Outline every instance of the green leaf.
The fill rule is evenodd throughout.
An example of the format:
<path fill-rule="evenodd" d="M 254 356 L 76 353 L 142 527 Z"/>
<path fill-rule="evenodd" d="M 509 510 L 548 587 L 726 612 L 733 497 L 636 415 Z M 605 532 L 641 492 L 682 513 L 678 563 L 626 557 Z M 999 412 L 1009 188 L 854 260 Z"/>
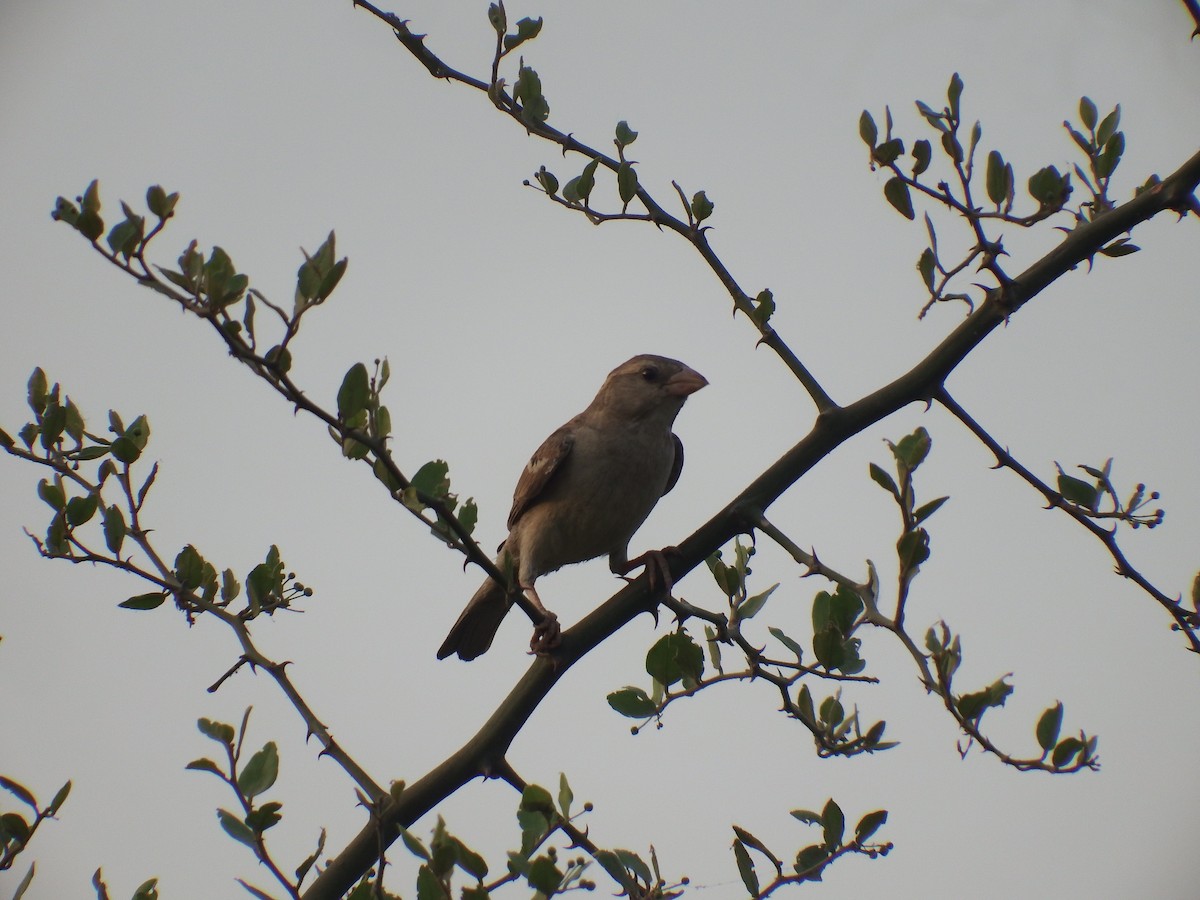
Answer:
<path fill-rule="evenodd" d="M 869 840 L 882 825 L 886 823 L 888 815 L 887 810 L 877 810 L 864 815 L 858 823 L 855 829 L 855 839 L 860 845 Z"/>
<path fill-rule="evenodd" d="M 1086 96 L 1082 96 L 1079 102 L 1079 113 L 1082 124 L 1089 130 L 1094 130 L 1097 122 L 1097 109 L 1094 103 Z"/>
<path fill-rule="evenodd" d="M 952 117 L 957 120 L 960 116 L 960 100 L 963 89 L 963 81 L 956 71 L 952 76 L 947 92 L 947 98 L 949 102 L 949 107 Z"/>
<path fill-rule="evenodd" d="M 47 815 L 52 816 L 56 814 L 68 797 L 72 787 L 72 783 L 69 779 L 58 791 L 45 811 Z"/>
<path fill-rule="evenodd" d="M 252 829 L 248 826 L 238 817 L 224 809 L 217 809 L 217 815 L 221 826 L 229 836 L 251 848 L 255 848 L 255 835 Z"/>
<path fill-rule="evenodd" d="M 889 166 L 904 153 L 904 149 L 903 142 L 899 139 L 892 139 L 876 146 L 872 155 L 874 160 L 885 166 Z"/>
<path fill-rule="evenodd" d="M 1092 510 L 1099 499 L 1099 492 L 1093 484 L 1063 473 L 1060 469 L 1057 481 L 1058 490 L 1067 501 Z"/>
<path fill-rule="evenodd" d="M 949 496 L 938 498 L 923 505 L 915 510 L 913 514 L 915 523 L 919 524 L 927 519 L 943 505 L 949 498 Z"/>
<path fill-rule="evenodd" d="M 698 223 L 708 218 L 712 215 L 714 208 L 714 203 L 708 199 L 704 190 L 695 193 L 692 198 L 690 206 L 691 213 L 696 223 Z"/>
<path fill-rule="evenodd" d="M 245 820 L 247 825 L 254 831 L 260 834 L 277 824 L 282 818 L 280 811 L 283 804 L 276 802 L 268 802 L 248 813 Z"/>
<path fill-rule="evenodd" d="M 990 200 L 999 207 L 1004 202 L 1008 194 L 1005 163 L 1001 154 L 993 149 L 988 155 L 986 173 L 986 189 Z"/>
<path fill-rule="evenodd" d="M 1054 706 L 1045 710 L 1039 719 L 1036 728 L 1036 737 L 1040 747 L 1047 753 L 1054 749 L 1058 741 L 1064 710 L 1062 702 L 1057 702 Z"/>
<path fill-rule="evenodd" d="M 447 495 L 450 483 L 448 476 L 448 463 L 444 460 L 433 460 L 422 465 L 413 476 L 410 482 L 411 486 L 424 495 L 435 498 L 442 498 Z"/>
<path fill-rule="evenodd" d="M 406 828 L 402 828 L 400 833 L 404 844 L 411 854 L 425 861 L 430 861 L 432 856 L 421 840 L 415 836 Z"/>
<path fill-rule="evenodd" d="M 1100 123 L 1096 130 L 1096 144 L 1101 147 L 1105 146 L 1115 134 L 1120 122 L 1121 114 L 1121 109 L 1119 103 Z"/>
<path fill-rule="evenodd" d="M 537 20 L 526 17 L 517 22 L 517 31 L 513 34 L 506 34 L 503 40 L 504 52 L 508 52 L 526 41 L 531 40 L 539 34 L 543 24 L 543 20 L 540 16 Z"/>
<path fill-rule="evenodd" d="M 69 500 L 66 507 L 66 516 L 68 524 L 73 527 L 81 525 L 90 520 L 98 508 L 99 498 L 98 494 L 92 493 L 85 496 L 74 497 Z"/>
<path fill-rule="evenodd" d="M 146 199 L 147 207 L 159 220 L 164 220 L 173 216 L 174 208 L 179 198 L 179 193 L 167 194 L 161 186 L 154 185 L 147 189 Z"/>
<path fill-rule="evenodd" d="M 621 120 L 617 125 L 615 131 L 615 143 L 622 148 L 631 144 L 638 138 L 638 132 L 632 130 L 626 120 Z"/>
<path fill-rule="evenodd" d="M 733 843 L 733 851 L 741 879 L 749 894 L 753 897 L 758 896 L 760 888 L 758 879 L 753 862 L 742 841 L 736 839 Z"/>
<path fill-rule="evenodd" d="M 361 362 L 353 365 L 345 375 L 337 396 L 337 403 L 339 418 L 344 421 L 349 420 L 357 414 L 366 409 L 370 397 L 369 382 L 369 377 L 366 366 Z"/>
<path fill-rule="evenodd" d="M 801 850 L 797 855 L 795 866 L 795 871 L 799 874 L 804 873 L 805 880 L 820 881 L 822 870 L 829 856 L 827 849 L 822 845 L 812 845 Z"/>
<path fill-rule="evenodd" d="M 537 181 L 548 194 L 553 195 L 557 193 L 559 189 L 559 181 L 555 175 L 542 166 L 534 176 Z"/>
<path fill-rule="evenodd" d="M 869 148 L 874 149 L 877 141 L 878 133 L 877 127 L 869 111 L 863 110 L 860 116 L 859 125 L 859 133 L 862 140 Z"/>
<path fill-rule="evenodd" d="M 955 704 L 959 712 L 965 719 L 977 722 L 989 708 L 1002 707 L 1014 688 L 1002 678 L 980 691 L 965 694 L 958 698 Z"/>
<path fill-rule="evenodd" d="M 230 568 L 226 568 L 222 573 L 220 593 L 222 605 L 226 605 L 236 599 L 241 590 L 241 586 L 234 572 Z"/>
<path fill-rule="evenodd" d="M 326 832 L 323 827 L 320 831 L 316 850 L 308 857 L 296 868 L 295 873 L 297 884 L 301 883 L 313 865 L 318 861 L 324 850 L 326 838 Z"/>
<path fill-rule="evenodd" d="M 915 471 L 927 457 L 931 447 L 931 439 L 927 430 L 922 426 L 916 429 L 913 433 L 903 438 L 896 444 L 889 444 L 896 459 L 910 472 Z"/>
<path fill-rule="evenodd" d="M 207 758 L 199 758 L 188 763 L 185 767 L 186 770 L 204 771 L 209 772 L 223 779 L 224 779 L 224 774 L 218 765 L 213 761 Z"/>
<path fill-rule="evenodd" d="M 62 511 L 66 505 L 66 494 L 61 482 L 61 478 L 56 476 L 54 482 L 44 479 L 39 482 L 37 491 L 40 498 L 56 511 Z"/>
<path fill-rule="evenodd" d="M 106 239 L 108 244 L 114 255 L 122 255 L 127 259 L 136 251 L 144 232 L 144 221 L 141 217 L 135 216 L 126 219 L 113 226 Z"/>
<path fill-rule="evenodd" d="M 188 590 L 193 590 L 199 587 L 203 580 L 203 572 L 204 560 L 193 545 L 189 544 L 180 551 L 175 560 L 174 567 L 174 572 L 182 587 Z"/>
<path fill-rule="evenodd" d="M 40 415 L 45 411 L 49 389 L 47 376 L 41 368 L 37 367 L 33 371 L 27 382 L 27 401 L 30 408 L 35 414 Z"/>
<path fill-rule="evenodd" d="M 1037 171 L 1029 179 L 1027 185 L 1029 195 L 1043 207 L 1050 209 L 1060 209 L 1065 203 L 1070 191 L 1067 182 L 1054 166 L 1048 166 Z"/>
<path fill-rule="evenodd" d="M 231 746 L 235 735 L 235 731 L 232 725 L 203 718 L 197 721 L 198 730 L 207 737 L 225 745 Z"/>
<path fill-rule="evenodd" d="M 10 837 L 22 844 L 28 841 L 31 831 L 28 821 L 18 813 L 7 813 L 0 816 L 0 844 L 7 844 L 6 837 Z"/>
<path fill-rule="evenodd" d="M 918 260 L 916 267 L 925 285 L 926 289 L 932 293 L 935 288 L 935 281 L 934 281 L 936 262 L 936 256 L 931 248 L 925 248 L 922 252 Z"/>
<path fill-rule="evenodd" d="M 1119 163 L 1125 148 L 1125 140 L 1122 132 L 1117 132 L 1103 145 L 1103 149 L 1096 161 L 1096 173 L 1098 177 L 1107 178 L 1111 176 Z"/>
<path fill-rule="evenodd" d="M 1127 238 L 1121 238 L 1102 248 L 1099 252 L 1107 257 L 1116 258 L 1138 252 L 1140 247 L 1129 242 Z"/>
<path fill-rule="evenodd" d="M 946 131 L 941 136 L 941 143 L 946 154 L 956 163 L 962 163 L 964 156 L 962 147 L 955 133 L 950 131 Z"/>
<path fill-rule="evenodd" d="M 782 870 L 782 864 L 776 856 L 768 849 L 764 843 L 751 833 L 737 825 L 731 825 L 738 840 L 747 846 L 756 850 L 765 856 L 778 870 Z"/>
<path fill-rule="evenodd" d="M 74 224 L 77 229 L 84 237 L 93 242 L 97 241 L 104 234 L 104 223 L 99 214 L 84 208 L 79 214 Z"/>
<path fill-rule="evenodd" d="M 563 880 L 563 874 L 557 867 L 553 859 L 546 855 L 540 855 L 532 861 L 525 876 L 530 886 L 545 896 L 552 896 Z"/>
<path fill-rule="evenodd" d="M 820 712 L 820 719 L 830 727 L 835 727 L 844 721 L 844 708 L 836 694 L 828 697 L 821 703 Z"/>
<path fill-rule="evenodd" d="M 899 212 L 909 220 L 913 220 L 915 215 L 908 186 L 900 177 L 893 177 L 884 184 L 884 194 L 889 203 Z"/>
<path fill-rule="evenodd" d="M 831 850 L 840 846 L 844 834 L 845 822 L 843 812 L 833 799 L 830 799 L 825 806 L 822 815 L 825 843 Z"/>
<path fill-rule="evenodd" d="M 9 778 L 4 776 L 0 776 L 0 786 L 12 793 L 22 802 L 27 805 L 36 812 L 39 809 L 34 795 L 23 786 Z"/>
<path fill-rule="evenodd" d="M 279 758 L 276 743 L 268 742 L 263 748 L 254 754 L 238 776 L 238 788 L 245 797 L 252 798 L 263 793 L 272 787 L 278 775 L 279 765 Z"/>
<path fill-rule="evenodd" d="M 778 582 L 764 591 L 750 597 L 744 602 L 737 607 L 737 614 L 740 619 L 745 620 L 751 619 L 760 611 L 771 594 L 780 586 Z"/>
<path fill-rule="evenodd" d="M 163 604 L 167 598 L 166 592 L 153 592 L 134 596 L 118 604 L 119 607 L 134 610 L 138 610 L 142 611 L 155 609 Z"/>
<path fill-rule="evenodd" d="M 888 473 L 875 463 L 870 463 L 869 468 L 870 478 L 895 497 L 900 497 L 899 490 L 894 480 L 889 473 Z"/>
<path fill-rule="evenodd" d="M 790 815 L 803 823 L 808 824 L 823 825 L 823 820 L 822 814 L 810 810 L 800 809 L 790 810 Z"/>
<path fill-rule="evenodd" d="M 601 849 L 592 854 L 600 865 L 622 888 L 626 894 L 632 897 L 638 896 L 641 892 L 636 882 L 626 868 L 617 852 Z"/>
<path fill-rule="evenodd" d="M 772 292 L 768 289 L 763 289 L 755 298 L 753 311 L 751 317 L 755 324 L 761 329 L 766 327 L 776 308 Z"/>
<path fill-rule="evenodd" d="M 504 34 L 507 29 L 507 20 L 505 11 L 502 4 L 490 3 L 488 10 L 488 19 L 492 26 L 498 34 Z"/>
<path fill-rule="evenodd" d="M 644 719 L 656 714 L 657 706 L 651 698 L 641 688 L 630 686 L 607 694 L 607 701 L 611 708 L 627 718 Z"/>
<path fill-rule="evenodd" d="M 101 204 L 99 193 L 98 180 L 94 179 L 89 184 L 80 200 L 82 210 L 97 212 L 101 209 Z"/>
<path fill-rule="evenodd" d="M 786 647 L 796 655 L 798 660 L 803 657 L 803 649 L 801 645 L 791 638 L 778 628 L 770 625 L 767 630 Z"/>
<path fill-rule="evenodd" d="M 638 187 L 638 177 L 636 171 L 630 163 L 621 163 L 617 173 L 618 192 L 624 206 L 628 205 L 636 195 Z"/>
<path fill-rule="evenodd" d="M 666 634 L 648 651 L 646 659 L 646 672 L 666 688 L 686 677 L 697 681 L 703 673 L 704 663 L 703 651 L 686 632 L 677 631 Z"/>
<path fill-rule="evenodd" d="M 926 171 L 930 164 L 932 155 L 930 142 L 925 139 L 920 139 L 914 142 L 911 152 L 914 160 L 912 175 L 914 179 Z"/>
<path fill-rule="evenodd" d="M 570 819 L 570 808 L 574 800 L 574 796 L 566 777 L 564 773 L 560 773 L 560 780 L 558 796 L 558 810 L 564 819 Z"/>
<path fill-rule="evenodd" d="M 540 78 L 535 70 L 526 66 L 521 66 L 514 87 L 514 97 L 521 105 L 520 113 L 522 119 L 527 125 L 536 126 L 546 121 L 549 114 L 549 105 L 543 94 Z"/>
<path fill-rule="evenodd" d="M 897 553 L 902 572 L 907 576 L 913 576 L 919 568 L 930 556 L 928 532 L 922 528 L 917 528 L 911 531 L 905 532 L 897 542 Z"/>
<path fill-rule="evenodd" d="M 595 179 L 595 174 L 599 164 L 599 160 L 591 160 L 584 168 L 579 177 L 579 180 L 576 186 L 576 191 L 582 201 L 586 203 L 594 187 Z"/>
<path fill-rule="evenodd" d="M 1052 765 L 1056 768 L 1061 768 L 1070 764 L 1075 757 L 1084 749 L 1085 745 L 1078 739 L 1071 736 L 1062 740 L 1054 749 L 1051 756 Z"/>

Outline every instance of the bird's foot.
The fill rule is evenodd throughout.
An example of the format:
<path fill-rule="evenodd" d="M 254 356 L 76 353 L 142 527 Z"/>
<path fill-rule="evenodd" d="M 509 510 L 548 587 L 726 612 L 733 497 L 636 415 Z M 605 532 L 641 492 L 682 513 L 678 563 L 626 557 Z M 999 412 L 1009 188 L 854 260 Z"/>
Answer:
<path fill-rule="evenodd" d="M 561 644 L 561 629 L 557 617 L 554 613 L 546 611 L 545 618 L 535 626 L 534 632 L 530 642 L 530 652 L 538 656 L 547 656 Z"/>
<path fill-rule="evenodd" d="M 680 552 L 676 546 L 670 546 L 657 550 L 650 550 L 627 563 L 624 571 L 628 572 L 639 566 L 643 567 L 652 593 L 663 593 L 669 596 L 673 588 L 673 579 L 671 574 L 667 556 L 672 554 L 676 555 Z M 628 582 L 635 580 L 622 574 L 621 577 Z"/>

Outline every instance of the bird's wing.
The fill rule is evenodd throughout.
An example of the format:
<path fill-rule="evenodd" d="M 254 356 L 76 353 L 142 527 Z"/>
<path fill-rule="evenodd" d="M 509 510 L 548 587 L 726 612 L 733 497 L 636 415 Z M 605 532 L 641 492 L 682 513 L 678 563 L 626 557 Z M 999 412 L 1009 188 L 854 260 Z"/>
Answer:
<path fill-rule="evenodd" d="M 507 523 L 510 530 L 525 511 L 537 502 L 555 473 L 569 454 L 574 443 L 574 434 L 567 425 L 551 434 L 535 452 L 522 472 L 515 489 L 513 503 Z"/>
<path fill-rule="evenodd" d="M 666 485 L 663 491 L 663 495 L 670 492 L 676 484 L 680 476 L 682 470 L 684 459 L 684 452 L 682 442 L 673 432 L 671 436 L 674 448 L 674 455 L 670 472 Z"/>

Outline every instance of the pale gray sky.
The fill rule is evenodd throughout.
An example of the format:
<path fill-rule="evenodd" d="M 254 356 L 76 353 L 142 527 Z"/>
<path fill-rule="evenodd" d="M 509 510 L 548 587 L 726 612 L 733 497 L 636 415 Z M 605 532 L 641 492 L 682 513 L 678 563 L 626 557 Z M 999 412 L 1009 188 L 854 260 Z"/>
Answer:
<path fill-rule="evenodd" d="M 40 364 L 100 426 L 107 408 L 149 415 L 160 472 L 147 515 L 166 554 L 191 541 L 219 566 L 246 572 L 273 542 L 316 595 L 300 614 L 257 625 L 265 651 L 295 661 L 291 673 L 318 713 L 377 780 L 415 779 L 471 735 L 525 667 L 526 623 L 513 616 L 490 653 L 470 666 L 434 660 L 435 647 L 478 581 L 387 498 L 365 468 L 344 463 L 317 423 L 295 415 L 231 361 L 207 330 L 107 266 L 48 211 L 98 177 L 109 212 L 157 182 L 183 196 L 158 250 L 167 264 L 190 239 L 223 246 L 263 293 L 287 304 L 300 254 L 335 228 L 350 271 L 294 345 L 296 380 L 328 405 L 350 364 L 388 356 L 396 458 L 410 472 L 432 457 L 449 459 L 454 488 L 479 500 L 481 542 L 498 542 L 517 473 L 538 441 L 587 402 L 610 367 L 639 351 L 680 357 L 710 379 L 677 422 L 688 453 L 683 479 L 634 539 L 634 552 L 682 539 L 807 430 L 813 409 L 684 243 L 639 224 L 592 226 L 520 185 L 543 163 L 565 180 L 582 166 L 527 138 L 472 91 L 432 81 L 377 21 L 344 2 L 55 2 L 0 10 L 0 185 L 5 293 L 0 341 L 0 425 L 14 432 L 26 419 L 24 380 Z M 1068 729 L 1100 734 L 1101 772 L 1065 778 L 1017 774 L 978 754 L 959 760 L 953 723 L 919 689 L 911 663 L 884 634 L 865 633 L 864 654 L 884 686 L 845 693 L 902 746 L 871 758 L 822 763 L 766 686 L 728 687 L 669 709 L 665 728 L 633 737 L 603 696 L 642 675 L 653 623 L 638 620 L 570 673 L 514 745 L 511 761 L 527 780 L 553 785 L 566 770 L 601 845 L 647 850 L 709 900 L 741 896 L 728 824 L 749 828 L 784 856 L 817 837 L 787 815 L 836 797 L 850 819 L 883 806 L 895 851 L 884 860 L 847 859 L 828 872 L 823 896 L 963 897 L 1067 896 L 1183 898 L 1195 892 L 1197 664 L 1151 601 L 1115 575 L 1099 545 L 1005 472 L 944 413 L 911 408 L 846 445 L 782 498 L 771 518 L 830 565 L 861 577 L 868 557 L 891 575 L 896 515 L 866 469 L 890 458 L 883 442 L 925 424 L 935 448 L 917 483 L 924 497 L 953 496 L 931 521 L 934 557 L 914 586 L 910 622 L 946 620 L 964 636 L 963 690 L 1013 672 L 1014 695 L 984 723 L 1013 753 L 1032 754 L 1036 715 L 1060 698 Z M 777 328 L 838 401 L 850 401 L 908 368 L 961 319 L 950 305 L 917 322 L 923 292 L 913 266 L 926 237 L 887 206 L 856 130 L 860 110 L 890 104 L 905 142 L 927 135 L 911 101 L 941 105 L 951 72 L 962 73 L 966 116 L 983 119 L 983 151 L 999 147 L 1023 181 L 1042 164 L 1067 168 L 1078 158 L 1060 123 L 1088 93 L 1104 111 L 1121 102 L 1128 149 L 1118 175 L 1121 196 L 1196 152 L 1200 53 L 1181 5 L 1090 2 L 795 4 L 741 8 L 697 2 L 510 5 L 509 18 L 545 15 L 546 29 L 524 56 L 540 72 L 555 126 L 603 146 L 620 118 L 635 128 L 642 183 L 669 203 L 671 179 L 716 201 L 711 242 L 747 290 L 774 290 Z M 97 866 L 118 898 L 156 874 L 164 898 L 242 897 L 235 875 L 272 890 L 267 874 L 220 830 L 212 810 L 233 803 L 215 779 L 182 768 L 212 747 L 194 728 L 198 716 L 234 721 L 252 703 L 252 741 L 280 743 L 285 822 L 270 834 L 286 869 L 302 860 L 323 825 L 335 853 L 363 823 L 348 780 L 304 743 L 302 726 L 267 680 L 241 672 L 213 696 L 204 691 L 237 657 L 232 637 L 206 621 L 189 630 L 172 612 L 128 613 L 115 604 L 145 588 L 116 574 L 39 561 L 20 528 L 45 529 L 37 470 L 0 460 L 0 771 L 48 798 L 69 777 L 74 793 L 26 854 L 39 867 L 29 898 L 85 897 Z M 1115 477 L 1162 491 L 1167 524 L 1125 537 L 1131 558 L 1168 593 L 1187 589 L 1199 563 L 1200 481 L 1196 467 L 1197 226 L 1163 216 L 1134 233 L 1144 252 L 1064 277 L 968 359 L 948 384 L 960 401 L 1035 472 L 1116 456 Z M 493 40 L 483 3 L 414 2 L 397 9 L 451 65 L 483 77 Z M 474 783 L 442 808 L 450 829 L 502 867 L 517 801 L 503 785 Z M 782 584 L 761 618 L 803 635 L 818 585 L 764 546 L 755 577 Z M 545 578 L 541 596 L 570 624 L 615 588 L 600 561 Z M 1045 232 L 1005 237 L 1017 272 L 1058 240 Z M 694 603 L 720 602 L 705 572 L 678 587 Z M 410 894 L 414 867 L 397 849 L 390 888 Z M 10 896 L 26 864 L 0 876 L 0 896 Z"/>

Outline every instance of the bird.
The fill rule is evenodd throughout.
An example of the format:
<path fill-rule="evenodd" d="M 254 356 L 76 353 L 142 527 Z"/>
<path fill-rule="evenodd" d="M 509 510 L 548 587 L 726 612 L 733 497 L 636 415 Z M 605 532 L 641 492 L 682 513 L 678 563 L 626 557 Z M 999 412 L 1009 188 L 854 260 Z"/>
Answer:
<path fill-rule="evenodd" d="M 670 590 L 671 582 L 663 551 L 653 549 L 630 561 L 628 554 L 629 541 L 662 496 L 676 486 L 683 464 L 683 446 L 671 428 L 687 397 L 709 384 L 704 377 L 680 361 L 656 355 L 637 355 L 612 370 L 588 407 L 555 431 L 538 447 L 519 477 L 507 522 L 508 534 L 498 549 L 497 568 L 516 577 L 516 585 L 542 617 L 529 644 L 533 654 L 546 655 L 558 645 L 560 630 L 556 616 L 544 606 L 536 590 L 536 579 L 564 566 L 608 555 L 611 572 L 622 576 L 642 565 L 655 588 Z M 436 654 L 440 660 L 455 654 L 466 662 L 486 652 L 511 604 L 506 587 L 488 578 L 471 598 Z"/>

